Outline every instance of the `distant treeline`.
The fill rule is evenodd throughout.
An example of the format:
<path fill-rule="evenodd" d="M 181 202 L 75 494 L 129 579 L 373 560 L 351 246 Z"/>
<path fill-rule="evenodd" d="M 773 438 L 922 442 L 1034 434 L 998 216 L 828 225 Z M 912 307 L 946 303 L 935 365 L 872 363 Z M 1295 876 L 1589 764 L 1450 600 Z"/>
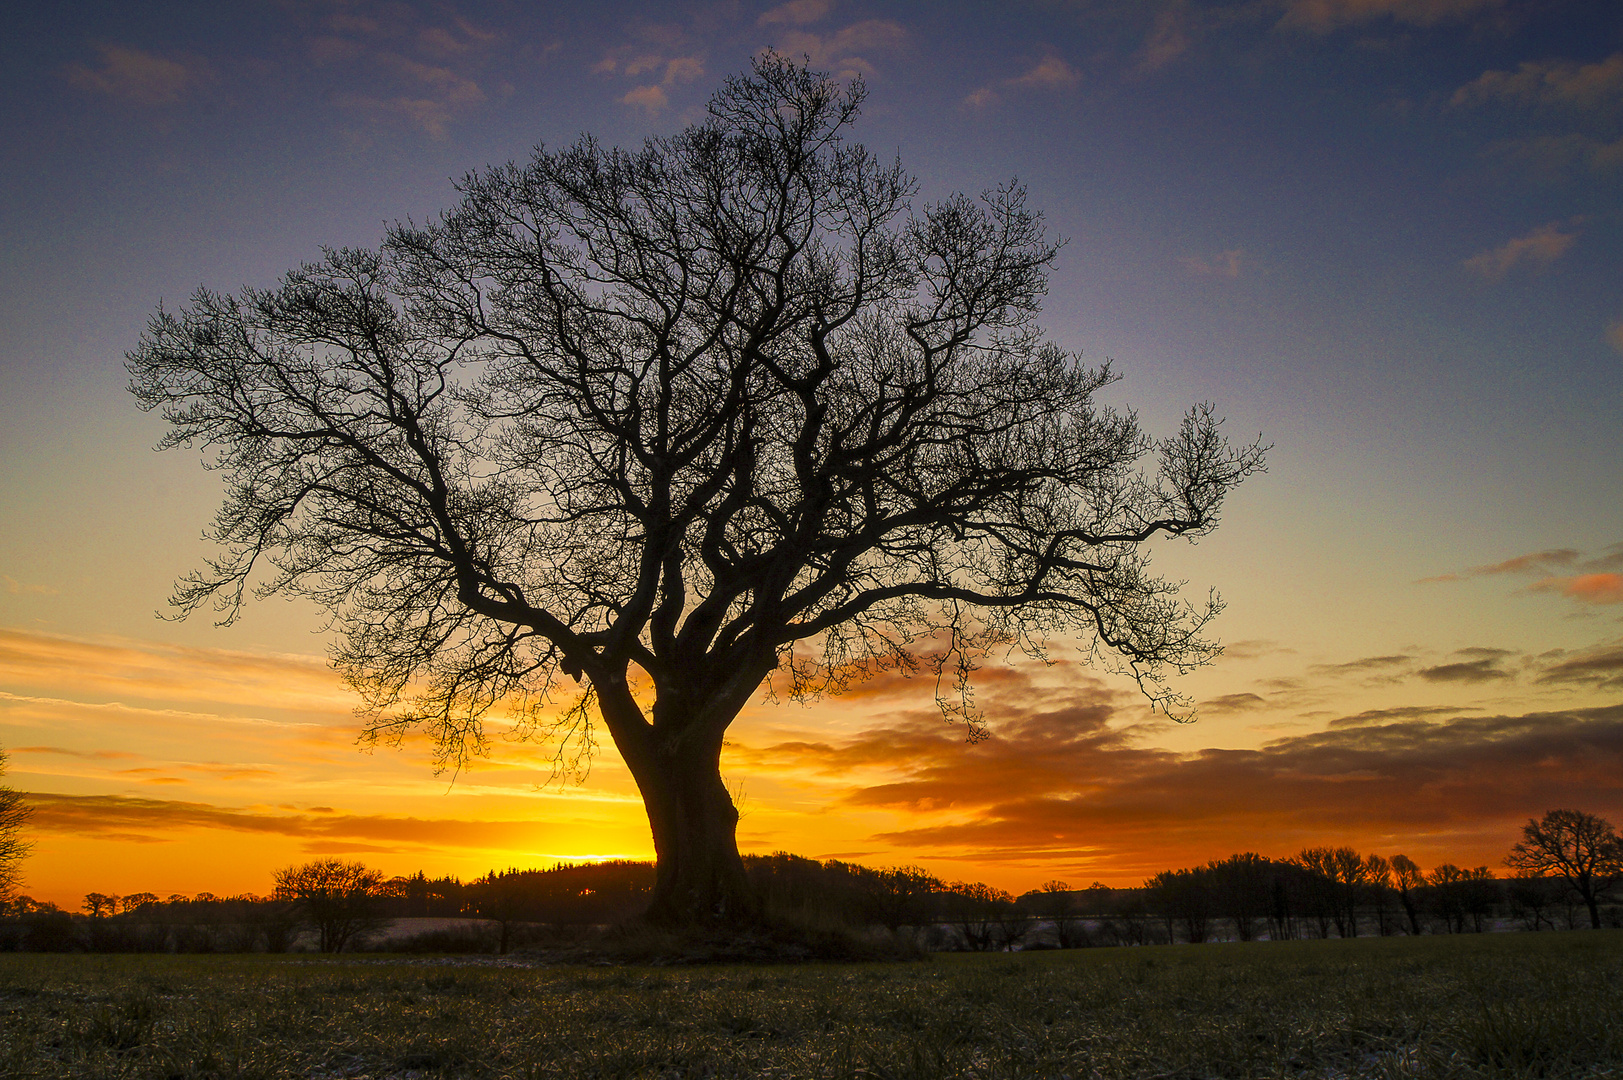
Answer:
<path fill-rule="evenodd" d="M 947 882 L 918 867 L 875 868 L 837 860 L 819 861 L 784 853 L 746 857 L 747 871 L 770 913 L 803 922 L 903 936 L 932 949 L 995 950 L 1163 943 L 1552 929 L 1623 925 L 1623 908 L 1611 890 L 1623 880 L 1623 847 L 1608 822 L 1573 811 L 1555 811 L 1524 829 L 1526 837 L 1505 860 L 1518 874 L 1497 878 L 1485 865 L 1468 869 L 1445 863 L 1425 871 L 1408 857 L 1365 854 L 1348 847 L 1305 849 L 1290 859 L 1242 853 L 1197 867 L 1162 871 L 1136 889 L 1096 885 L 1081 890 L 1057 880 L 1018 897 L 980 882 Z M 0 950 L 68 951 L 279 952 L 294 948 L 501 952 L 569 940 L 584 927 L 621 924 L 641 913 L 654 884 L 653 863 L 622 861 L 494 871 L 472 881 L 416 874 L 388 879 L 359 863 L 327 859 L 279 870 L 271 896 L 86 895 L 80 913 L 22 898 L 0 912 Z M 1589 827 L 1595 837 L 1587 864 L 1540 857 L 1535 838 L 1551 823 Z M 458 920 L 411 936 L 383 932 L 399 919 Z"/>

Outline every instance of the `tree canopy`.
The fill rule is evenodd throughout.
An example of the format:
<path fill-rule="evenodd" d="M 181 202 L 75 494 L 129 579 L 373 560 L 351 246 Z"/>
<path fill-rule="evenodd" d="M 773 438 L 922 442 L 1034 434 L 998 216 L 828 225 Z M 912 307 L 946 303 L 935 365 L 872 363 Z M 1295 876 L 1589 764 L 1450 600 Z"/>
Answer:
<path fill-rule="evenodd" d="M 134 395 L 173 425 L 163 445 L 202 444 L 228 485 L 211 533 L 221 554 L 176 589 L 183 612 L 214 604 L 230 621 L 250 594 L 306 594 L 333 613 L 338 667 L 368 702 L 373 736 L 427 728 L 448 765 L 480 751 L 492 712 L 556 739 L 562 766 L 581 764 L 600 718 L 645 795 L 660 866 L 654 913 L 679 920 L 748 909 L 730 799 L 717 771 L 723 732 L 775 671 L 793 696 L 835 691 L 882 667 L 926 668 L 957 689 L 942 698 L 978 734 L 966 687 L 975 663 L 994 645 L 1041 655 L 1058 638 L 1119 661 L 1163 708 L 1181 705 L 1165 679 L 1216 654 L 1203 632 L 1218 603 L 1189 604 L 1147 567 L 1146 540 L 1210 532 L 1227 492 L 1262 465 L 1262 447 L 1228 443 L 1210 406 L 1193 407 L 1176 433 L 1157 441 L 1095 396 L 1116 377 L 1047 340 L 1035 319 L 1057 249 L 1017 183 L 918 205 L 914 179 L 847 138 L 865 91 L 771 55 L 716 93 L 705 121 L 634 150 L 606 149 L 592 138 L 463 178 L 460 203 L 433 222 L 393 226 L 378 250 L 331 250 L 268 289 L 197 293 L 178 313 L 160 309 L 128 361 Z M 569 709 L 552 707 L 562 674 L 584 687 Z M 649 708 L 634 695 L 640 678 L 654 688 Z"/>

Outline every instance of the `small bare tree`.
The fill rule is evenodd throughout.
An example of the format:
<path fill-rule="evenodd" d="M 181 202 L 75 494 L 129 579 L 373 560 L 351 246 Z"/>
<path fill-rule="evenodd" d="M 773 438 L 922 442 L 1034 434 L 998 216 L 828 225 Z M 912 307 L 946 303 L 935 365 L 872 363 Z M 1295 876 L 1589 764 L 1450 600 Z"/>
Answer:
<path fill-rule="evenodd" d="M 1623 876 L 1623 840 L 1607 820 L 1582 811 L 1566 809 L 1548 811 L 1541 820 L 1530 820 L 1523 828 L 1524 839 L 1516 844 L 1505 860 L 1506 865 L 1523 874 L 1562 877 L 1588 908 L 1592 928 L 1600 929 L 1599 899 Z"/>
<path fill-rule="evenodd" d="M 274 900 L 293 903 L 300 918 L 317 932 L 319 950 L 325 953 L 337 953 L 390 921 L 379 913 L 383 875 L 359 862 L 328 858 L 280 869 L 274 873 Z"/>
<path fill-rule="evenodd" d="M 915 926 L 925 918 L 930 900 L 946 886 L 933 874 L 917 866 L 900 866 L 874 869 L 857 878 L 867 916 L 894 932 L 907 925 Z"/>
<path fill-rule="evenodd" d="M 102 918 L 116 914 L 119 904 L 119 897 L 115 895 L 103 894 L 98 891 L 85 894 L 81 907 L 92 918 Z"/>
<path fill-rule="evenodd" d="M 1191 605 L 1148 569 L 1147 541 L 1209 533 L 1229 490 L 1262 466 L 1263 447 L 1230 445 L 1210 407 L 1198 406 L 1161 442 L 1095 396 L 1116 377 L 1045 340 L 1035 320 L 1056 250 L 1018 185 L 915 207 L 913 179 L 846 138 L 865 92 L 770 55 L 714 95 L 707 121 L 633 151 L 606 150 L 591 138 L 464 179 L 461 204 L 434 223 L 393 227 L 380 251 L 333 251 L 267 291 L 199 292 L 181 312 L 159 311 L 128 361 L 134 395 L 173 425 L 163 445 L 203 444 L 229 483 L 212 534 L 225 552 L 176 590 L 182 612 L 217 603 L 229 622 L 252 591 L 308 595 L 334 613 L 337 665 L 372 708 L 369 734 L 386 739 L 426 727 L 448 766 L 481 752 L 492 711 L 557 742 L 559 770 L 579 775 L 589 760 L 599 716 L 643 794 L 658 860 L 652 919 L 737 922 L 757 910 L 736 845 L 737 812 L 718 767 L 726 729 L 765 681 L 796 697 L 836 691 L 880 669 L 933 670 L 949 710 L 980 735 L 967 680 L 988 649 L 1019 648 L 1038 658 L 1059 637 L 1126 668 L 1161 707 L 1184 707 L 1164 680 L 1217 654 L 1202 633 L 1218 602 Z M 581 686 L 571 708 L 552 711 L 561 673 Z"/>
<path fill-rule="evenodd" d="M 1038 915 L 1051 923 L 1055 932 L 1056 944 L 1063 950 L 1090 944 L 1085 923 L 1081 916 L 1076 894 L 1066 882 L 1057 879 L 1045 882 L 1033 896 L 1034 906 Z"/>

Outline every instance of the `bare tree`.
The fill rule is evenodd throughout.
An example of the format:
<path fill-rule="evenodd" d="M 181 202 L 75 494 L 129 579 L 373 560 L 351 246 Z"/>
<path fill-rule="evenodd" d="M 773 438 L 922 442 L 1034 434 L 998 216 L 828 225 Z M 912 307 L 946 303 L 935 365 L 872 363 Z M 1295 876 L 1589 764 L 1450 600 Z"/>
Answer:
<path fill-rule="evenodd" d="M 791 697 L 833 692 L 880 669 L 934 673 L 947 713 L 980 735 L 967 680 L 990 648 L 1039 655 L 1061 638 L 1129 671 L 1156 703 L 1179 715 L 1185 704 L 1165 683 L 1217 654 L 1202 632 L 1219 603 L 1190 604 L 1148 569 L 1147 541 L 1209 533 L 1227 492 L 1263 465 L 1261 445 L 1231 446 L 1208 405 L 1192 408 L 1177 433 L 1158 442 L 1094 397 L 1116 377 L 1045 340 L 1035 320 L 1056 250 L 1018 185 L 915 207 L 913 179 L 845 137 L 865 92 L 771 55 L 714 95 L 705 122 L 626 152 L 590 139 L 464 178 L 460 204 L 433 223 L 392 227 L 379 251 L 331 251 L 269 290 L 199 291 L 180 312 L 160 310 L 128 360 L 134 395 L 173 425 L 162 446 L 203 445 L 229 486 L 211 533 L 224 552 L 176 589 L 183 613 L 213 604 L 231 621 L 249 594 L 305 594 L 333 613 L 338 667 L 369 704 L 373 738 L 426 727 L 450 767 L 485 749 L 485 725 L 508 709 L 519 734 L 553 738 L 559 772 L 582 774 L 601 719 L 643 794 L 658 860 L 651 918 L 672 922 L 748 918 L 756 909 L 735 843 L 737 813 L 718 768 L 725 730 L 764 681 Z M 581 686 L 560 700 L 562 673 Z"/>
<path fill-rule="evenodd" d="M 1410 933 L 1417 936 L 1421 933 L 1418 917 L 1418 900 L 1416 892 L 1425 885 L 1425 877 L 1418 865 L 1406 855 L 1399 854 L 1392 857 L 1390 862 L 1394 885 L 1408 921 Z"/>
<path fill-rule="evenodd" d="M 21 793 L 6 785 L 0 783 L 0 905 L 9 904 L 15 899 L 21 864 L 32 848 L 32 844 L 22 838 L 22 831 L 31 813 Z M 4 751 L 0 749 L 0 778 L 4 778 L 8 757 Z"/>
<path fill-rule="evenodd" d="M 1216 909 L 1233 921 L 1237 940 L 1248 941 L 1255 939 L 1258 927 L 1268 914 L 1278 868 L 1269 860 L 1252 851 L 1209 863 L 1205 869 L 1213 885 Z"/>
<path fill-rule="evenodd" d="M 958 931 L 964 947 L 971 952 L 1002 950 L 1018 942 L 1024 935 L 1025 918 L 1016 910 L 1014 897 L 1005 891 L 979 882 L 954 882 L 945 889 L 941 895 L 945 903 L 948 921 Z"/>
<path fill-rule="evenodd" d="M 1516 844 L 1505 860 L 1506 865 L 1523 874 L 1561 876 L 1579 896 L 1588 908 L 1592 928 L 1601 928 L 1598 899 L 1623 877 L 1623 841 L 1609 822 L 1595 815 L 1576 810 L 1550 810 L 1539 821 L 1530 820 L 1523 828 L 1524 839 Z"/>
<path fill-rule="evenodd" d="M 335 953 L 390 921 L 380 914 L 379 902 L 383 880 L 381 873 L 357 862 L 329 858 L 280 869 L 274 873 L 274 900 L 294 903 L 302 920 L 317 932 L 319 951 Z"/>
<path fill-rule="evenodd" d="M 1375 908 L 1378 935 L 1383 937 L 1389 935 L 1389 926 L 1387 916 L 1387 906 L 1392 890 L 1392 863 L 1384 857 L 1372 854 L 1365 858 L 1365 888 L 1368 896 Z"/>
<path fill-rule="evenodd" d="M 1037 914 L 1051 923 L 1054 928 L 1057 946 L 1063 950 L 1090 944 L 1085 923 L 1081 916 L 1077 895 L 1065 881 L 1052 880 L 1043 884 L 1036 893 L 1031 894 Z"/>
<path fill-rule="evenodd" d="M 1339 936 L 1345 937 L 1345 917 L 1342 910 L 1337 879 L 1336 850 L 1325 847 L 1304 848 L 1292 861 L 1302 870 L 1300 881 L 1305 912 L 1314 919 L 1309 929 L 1316 929 L 1318 938 L 1328 939 L 1331 922 L 1335 922 Z"/>
<path fill-rule="evenodd" d="M 925 917 L 929 900 L 946 886 L 932 873 L 916 866 L 898 866 L 872 870 L 859 876 L 857 883 L 862 895 L 867 915 L 893 932 L 905 925 L 916 925 Z"/>

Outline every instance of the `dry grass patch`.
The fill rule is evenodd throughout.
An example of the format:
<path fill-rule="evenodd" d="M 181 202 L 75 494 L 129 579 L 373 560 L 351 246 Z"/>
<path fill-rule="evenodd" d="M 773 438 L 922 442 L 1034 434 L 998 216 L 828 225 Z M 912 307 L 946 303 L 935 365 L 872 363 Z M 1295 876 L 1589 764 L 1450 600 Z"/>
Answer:
<path fill-rule="evenodd" d="M 1007 955 L 937 956 L 923 963 L 684 967 L 556 967 L 480 959 L 0 955 L 0 1074 L 10 1077 L 247 1078 L 793 1077 L 886 1080 L 1042 1078 L 1373 1077 L 1623 1077 L 1623 932 L 1158 947 Z"/>

